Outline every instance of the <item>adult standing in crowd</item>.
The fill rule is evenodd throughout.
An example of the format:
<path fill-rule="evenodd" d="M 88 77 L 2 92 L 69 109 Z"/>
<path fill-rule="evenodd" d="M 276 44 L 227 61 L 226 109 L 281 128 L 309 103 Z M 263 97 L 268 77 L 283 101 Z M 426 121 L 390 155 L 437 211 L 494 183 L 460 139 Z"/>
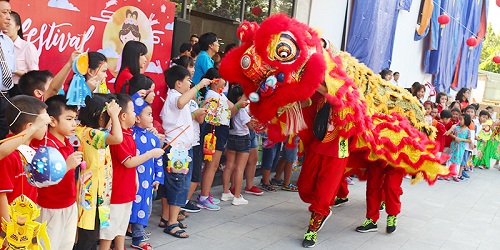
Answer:
<path fill-rule="evenodd" d="M 220 47 L 216 33 L 209 32 L 202 35 L 199 39 L 198 43 L 200 47 L 201 52 L 196 59 L 195 66 L 195 72 L 192 80 L 194 84 L 198 84 L 202 77 L 209 69 L 214 67 L 214 62 L 212 58 L 219 50 Z"/>
<path fill-rule="evenodd" d="M 460 104 L 460 109 L 465 109 L 470 103 L 469 104 L 470 90 L 467 88 L 461 88 L 457 93 L 455 98 Z"/>
<path fill-rule="evenodd" d="M 21 94 L 17 85 L 21 76 L 29 71 L 35 70 L 39 70 L 39 56 L 36 47 L 31 43 L 24 40 L 23 34 L 23 30 L 21 26 L 21 19 L 18 13 L 11 11 L 11 18 L 9 27 L 5 31 L 6 35 L 8 35 L 14 44 L 14 51 L 17 71 L 13 72 L 13 76 L 12 76 L 14 85 L 9 91 L 10 97 L 12 97 Z"/>
<path fill-rule="evenodd" d="M 400 83 L 399 82 L 400 73 L 398 72 L 394 72 L 393 74 L 393 78 L 391 82 L 392 84 L 396 86 L 400 86 L 401 87 Z"/>
<path fill-rule="evenodd" d="M 0 78 L 1 81 L 0 88 L 0 140 L 5 138 L 9 131 L 8 125 L 6 121 L 5 112 L 5 108 L 7 104 L 6 98 L 10 97 L 9 96 L 9 91 L 13 86 L 12 72 L 16 71 L 14 48 L 14 43 L 3 31 L 8 29 L 10 24 L 11 14 L 11 8 L 9 0 L 0 0 L 0 66 L 1 71 Z"/>
<path fill-rule="evenodd" d="M 198 35 L 194 34 L 190 36 L 189 42 L 191 46 L 194 46 L 197 42 L 198 44 L 199 39 Z"/>
<path fill-rule="evenodd" d="M 392 71 L 388 69 L 383 69 L 380 73 L 380 74 L 382 78 L 383 79 L 389 82 L 391 82 L 393 75 Z"/>

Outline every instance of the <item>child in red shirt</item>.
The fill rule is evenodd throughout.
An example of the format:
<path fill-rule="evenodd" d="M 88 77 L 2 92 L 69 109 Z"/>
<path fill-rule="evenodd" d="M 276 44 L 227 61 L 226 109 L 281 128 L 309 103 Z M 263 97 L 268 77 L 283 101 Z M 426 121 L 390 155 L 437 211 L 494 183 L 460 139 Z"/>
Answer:
<path fill-rule="evenodd" d="M 452 113 L 448 110 L 443 110 L 440 114 L 440 119 L 436 124 L 435 126 L 437 130 L 436 137 L 436 142 L 438 146 L 439 152 L 444 152 L 444 149 L 446 141 L 447 136 L 445 136 L 445 134 L 448 129 L 447 129 L 445 124 L 448 124 L 452 118 Z"/>
<path fill-rule="evenodd" d="M 75 168 L 82 162 L 83 152 L 74 152 L 74 148 L 66 137 L 75 134 L 76 124 L 77 106 L 67 106 L 65 97 L 61 95 L 57 95 L 48 99 L 46 103 L 48 107 L 47 112 L 50 116 L 51 120 L 47 134 L 44 139 L 32 141 L 32 145 L 35 149 L 41 146 L 47 146 L 55 148 L 59 151 L 66 160 L 66 165 L 67 171 L 64 177 L 58 184 L 38 189 L 37 203 L 41 208 L 40 221 L 47 221 L 47 232 L 49 236 L 52 249 L 71 249 L 74 245 L 77 227 L 78 213 L 76 202 Z M 59 233 L 63 230 L 64 234 Z"/>
<path fill-rule="evenodd" d="M 134 111 L 134 105 L 130 96 L 123 94 L 118 94 L 117 99 L 118 105 L 122 108 L 119 114 L 119 120 L 123 135 L 123 143 L 115 145 L 110 145 L 110 149 L 113 169 L 112 188 L 110 207 L 110 226 L 100 230 L 100 249 L 110 249 L 111 242 L 114 238 L 115 249 L 124 249 L 124 239 L 128 226 L 132 204 L 136 196 L 138 182 L 135 167 L 152 158 L 157 158 L 163 155 L 164 151 L 159 148 L 152 149 L 141 155 L 136 155 L 136 146 L 132 134 L 131 127 L 135 124 L 136 118 Z M 134 183 L 137 185 L 130 185 Z"/>
<path fill-rule="evenodd" d="M 41 101 L 33 97 L 21 95 L 11 98 L 9 101 L 10 103 L 6 105 L 5 112 L 6 120 L 10 130 L 14 134 L 18 134 L 29 128 L 33 127 L 38 129 L 25 141 L 25 143 L 22 147 L 32 149 L 27 146 L 33 139 L 42 139 L 46 133 L 47 123 L 47 115 L 46 110 L 47 106 Z M 8 212 L 8 206 L 13 200 L 22 194 L 24 194 L 35 202 L 37 193 L 35 187 L 29 184 L 25 176 L 23 167 L 25 159 L 20 149 L 12 152 L 4 158 L 0 160 L 0 220 L 5 219 L 8 223 L 10 219 Z M 38 116 L 44 116 L 43 119 L 37 119 Z"/>

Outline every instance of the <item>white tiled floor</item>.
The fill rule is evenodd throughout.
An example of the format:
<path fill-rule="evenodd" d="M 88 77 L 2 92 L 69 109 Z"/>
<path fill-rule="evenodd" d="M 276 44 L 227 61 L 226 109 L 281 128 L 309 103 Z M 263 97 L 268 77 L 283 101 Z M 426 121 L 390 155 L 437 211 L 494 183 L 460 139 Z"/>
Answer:
<path fill-rule="evenodd" d="M 365 183 L 355 180 L 357 184 L 349 186 L 350 190 L 349 203 L 334 210 L 333 215 L 318 235 L 318 242 L 315 249 L 480 249 L 500 249 L 500 172 L 496 169 L 473 171 L 470 179 L 460 183 L 439 181 L 432 187 L 423 182 L 411 186 L 407 178 L 403 182 L 404 194 L 402 198 L 403 207 L 399 218 L 397 231 L 391 235 L 385 234 L 385 212 L 382 213 L 378 233 L 358 233 L 353 230 L 364 221 L 365 207 Z M 262 196 L 244 195 L 251 204 L 244 206 L 233 206 L 228 202 L 222 202 L 220 211 L 202 211 L 196 214 L 192 213 L 190 217 L 184 221 L 189 226 L 186 230 L 191 236 L 187 239 L 178 239 L 166 234 L 157 226 L 159 220 L 160 202 L 155 202 L 149 228 L 152 232 L 150 243 L 156 249 L 302 249 L 301 242 L 310 214 L 307 210 L 307 204 L 302 203 L 297 193 L 279 191 L 275 193 L 266 193 Z M 220 195 L 222 188 L 219 186 L 212 189 L 213 194 Z"/>

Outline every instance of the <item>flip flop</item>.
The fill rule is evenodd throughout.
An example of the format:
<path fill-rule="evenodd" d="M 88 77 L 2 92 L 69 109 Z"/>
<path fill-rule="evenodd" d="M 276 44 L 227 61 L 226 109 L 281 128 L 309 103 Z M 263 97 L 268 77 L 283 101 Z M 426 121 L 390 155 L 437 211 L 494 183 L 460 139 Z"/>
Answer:
<path fill-rule="evenodd" d="M 139 246 L 131 244 L 130 246 L 135 249 L 148 250 L 152 250 L 153 248 L 150 243 L 147 243 L 142 246 Z"/>

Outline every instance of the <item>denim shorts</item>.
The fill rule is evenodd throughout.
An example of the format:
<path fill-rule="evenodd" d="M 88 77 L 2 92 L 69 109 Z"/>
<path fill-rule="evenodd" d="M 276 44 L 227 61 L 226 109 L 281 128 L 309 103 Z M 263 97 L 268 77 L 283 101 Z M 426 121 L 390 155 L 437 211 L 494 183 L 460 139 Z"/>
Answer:
<path fill-rule="evenodd" d="M 254 132 L 256 131 L 250 130 L 250 147 L 251 149 L 259 147 L 258 146 L 258 141 L 257 134 Z"/>
<path fill-rule="evenodd" d="M 227 143 L 227 149 L 232 151 L 241 152 L 250 152 L 250 143 L 251 145 L 250 136 L 248 135 L 243 136 L 233 135 L 229 135 L 229 137 Z"/>
<path fill-rule="evenodd" d="M 163 197 L 166 198 L 169 205 L 180 206 L 184 206 L 188 195 L 193 169 L 193 164 L 192 160 L 189 164 L 189 172 L 186 174 L 168 173 L 167 169 L 168 163 L 168 157 L 167 155 L 170 151 L 170 146 L 165 152 L 163 157 L 164 167 L 164 177 L 165 179 L 164 184 Z M 193 151 L 194 150 L 190 149 L 188 154 L 192 159 L 193 155 Z"/>
<path fill-rule="evenodd" d="M 293 148 L 289 148 L 285 145 L 282 147 L 281 156 L 285 161 L 290 162 L 294 162 L 297 160 L 298 146 L 298 137 L 295 137 L 294 140 L 294 146 Z"/>
<path fill-rule="evenodd" d="M 273 147 L 269 148 L 263 148 L 262 153 L 262 161 L 261 168 L 267 170 L 271 170 L 276 167 L 279 158 L 279 154 L 281 149 L 282 143 L 280 142 L 281 143 L 276 143 Z"/>
<path fill-rule="evenodd" d="M 222 125 L 220 126 L 215 126 L 216 146 L 216 150 L 224 152 L 223 151 L 225 150 L 227 141 L 229 134 L 229 126 L 226 126 Z M 213 132 L 214 125 L 206 124 L 204 129 L 204 133 L 202 134 L 206 135 Z M 204 138 L 201 141 L 203 145 Z"/>
<path fill-rule="evenodd" d="M 192 148 L 193 152 L 193 157 L 192 161 L 193 165 L 191 182 L 201 182 L 202 176 L 202 170 L 203 158 L 204 158 L 202 145 L 197 145 Z"/>

